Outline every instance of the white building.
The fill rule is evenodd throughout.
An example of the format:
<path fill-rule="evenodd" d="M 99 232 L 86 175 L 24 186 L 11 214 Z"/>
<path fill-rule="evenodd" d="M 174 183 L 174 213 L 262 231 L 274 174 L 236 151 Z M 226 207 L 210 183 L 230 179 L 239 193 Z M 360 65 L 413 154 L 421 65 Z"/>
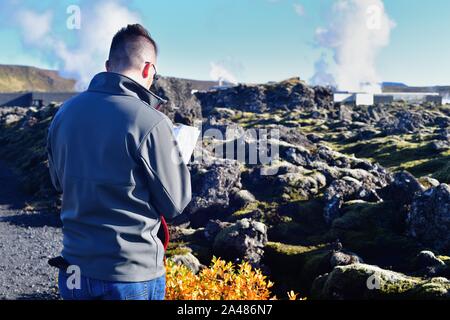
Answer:
<path fill-rule="evenodd" d="M 373 94 L 365 93 L 354 93 L 342 92 L 338 92 L 334 94 L 334 102 L 353 104 L 359 106 L 369 106 L 374 104 L 374 96 Z"/>
<path fill-rule="evenodd" d="M 416 103 L 418 104 L 426 102 L 432 102 L 438 104 L 442 104 L 442 98 L 439 93 L 427 92 L 394 92 L 392 93 L 383 93 L 375 95 L 375 103 L 387 103 L 392 102 L 403 101 L 414 104 Z"/>
<path fill-rule="evenodd" d="M 363 93 L 340 92 L 336 92 L 334 95 L 334 102 L 339 103 L 350 104 L 358 106 L 368 106 L 376 104 L 386 104 L 399 101 L 404 101 L 412 104 L 429 102 L 441 105 L 443 100 L 441 96 L 437 93 L 425 92 L 404 92 L 382 93 L 377 94 Z"/>

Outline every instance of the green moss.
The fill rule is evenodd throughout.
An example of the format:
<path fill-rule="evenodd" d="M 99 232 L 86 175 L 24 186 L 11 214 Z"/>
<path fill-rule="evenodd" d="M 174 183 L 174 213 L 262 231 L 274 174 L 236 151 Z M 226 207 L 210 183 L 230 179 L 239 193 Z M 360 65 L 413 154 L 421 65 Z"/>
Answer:
<path fill-rule="evenodd" d="M 293 244 L 300 244 L 304 240 L 305 236 L 305 231 L 304 229 L 308 227 L 295 222 L 289 221 L 291 222 L 282 222 L 276 225 L 269 229 L 268 234 L 269 239 L 273 241 L 282 241 L 286 243 Z"/>
<path fill-rule="evenodd" d="M 288 202 L 295 201 L 305 201 L 309 200 L 310 197 L 304 193 L 301 189 L 294 187 L 289 187 L 291 188 L 287 188 L 286 190 L 281 196 L 283 200 Z"/>
<path fill-rule="evenodd" d="M 291 245 L 279 242 L 268 242 L 265 247 L 264 253 L 263 263 L 267 265 L 272 272 L 272 278 L 275 283 L 274 292 L 280 295 L 285 295 L 285 291 L 292 290 L 305 293 L 309 292 L 312 281 L 321 273 L 331 271 L 323 268 L 323 259 L 329 252 L 326 248 L 327 244 L 322 244 L 311 246 Z"/>
<path fill-rule="evenodd" d="M 438 257 L 437 255 L 437 258 L 444 262 L 447 268 L 450 268 L 450 257 L 448 256 L 439 255 Z"/>
<path fill-rule="evenodd" d="M 330 256 L 330 251 L 326 250 L 322 251 L 317 251 L 306 254 L 305 258 L 305 262 L 302 268 L 302 271 L 300 275 L 301 282 L 304 287 L 308 288 L 308 293 L 311 288 L 314 281 L 317 277 L 323 274 L 327 273 L 331 271 Z"/>
<path fill-rule="evenodd" d="M 295 256 L 310 252 L 324 247 L 324 245 L 314 246 L 310 246 L 290 245 L 278 242 L 274 242 L 270 241 L 266 245 L 265 249 L 282 256 Z"/>
<path fill-rule="evenodd" d="M 450 258 L 449 256 L 445 256 L 442 255 L 438 256 L 437 257 L 437 258 L 445 262 L 448 262 L 446 261 L 450 262 Z"/>
<path fill-rule="evenodd" d="M 237 123 L 243 127 L 246 127 L 251 126 L 252 122 L 258 120 L 258 114 L 249 112 L 237 111 L 236 112 L 234 116 L 230 118 L 231 121 Z"/>
<path fill-rule="evenodd" d="M 184 244 L 180 243 L 169 243 L 168 247 L 166 251 L 166 255 L 167 257 L 171 257 L 177 255 L 184 255 L 192 252 L 192 249 L 188 247 L 185 247 Z"/>
<path fill-rule="evenodd" d="M 166 251 L 166 256 L 171 257 L 175 255 L 183 255 L 188 253 L 192 253 L 196 257 L 198 258 L 201 263 L 206 265 L 209 264 L 213 255 L 212 251 L 209 247 L 192 242 L 179 241 L 177 242 L 170 242 Z"/>
<path fill-rule="evenodd" d="M 257 113 L 236 111 L 234 115 L 229 118 L 229 120 L 238 124 L 245 128 L 252 128 L 265 127 L 275 123 L 289 127 L 298 127 L 301 132 L 309 133 L 310 132 L 324 131 L 328 129 L 324 120 L 314 119 L 303 113 L 301 111 L 295 110 L 288 112 L 281 110 L 274 110 L 274 111 L 262 113 Z"/>
<path fill-rule="evenodd" d="M 341 147 L 339 151 L 349 154 L 353 154 L 357 157 L 362 158 L 366 158 L 380 163 L 381 165 L 392 168 L 396 168 L 407 162 L 428 159 L 437 153 L 431 148 L 428 142 L 410 142 L 407 138 L 400 136 L 388 136 L 390 137 L 377 138 L 367 141 L 362 141 Z"/>
<path fill-rule="evenodd" d="M 444 299 L 448 300 L 450 297 L 449 289 L 450 291 L 450 284 L 447 279 L 437 278 L 424 282 L 416 286 L 408 293 L 408 297 L 412 299 L 419 299 L 423 300 L 434 299 L 434 300 L 439 299 Z"/>
<path fill-rule="evenodd" d="M 417 164 L 409 169 L 411 173 L 415 174 L 416 176 L 420 175 L 424 176 L 426 175 L 430 175 L 442 183 L 450 183 L 450 156 L 447 156 L 437 159 L 430 160 L 422 163 Z"/>
<path fill-rule="evenodd" d="M 270 202 L 260 201 L 256 200 L 246 205 L 242 208 L 232 213 L 227 219 L 227 221 L 232 222 L 245 218 L 250 218 L 256 219 L 252 216 L 255 211 L 259 210 L 262 214 L 261 218 L 257 220 L 261 222 L 267 224 L 271 224 L 270 220 L 274 214 L 279 203 L 274 202 Z M 284 222 L 288 222 L 287 220 Z"/>
<path fill-rule="evenodd" d="M 381 269 L 374 266 L 369 266 L 361 264 L 356 264 L 343 267 L 336 267 L 331 274 L 324 279 L 315 283 L 313 293 L 315 297 L 329 298 L 337 292 L 340 297 L 348 299 L 431 299 L 449 299 L 450 282 L 444 278 L 425 279 L 407 276 L 403 274 Z M 379 287 L 369 288 L 366 283 L 370 277 L 376 278 Z M 374 281 L 369 281 L 369 283 L 374 283 Z"/>
<path fill-rule="evenodd" d="M 328 275 L 320 278 L 313 283 L 312 298 L 327 299 L 409 299 L 414 298 L 418 299 L 424 297 L 424 292 L 427 291 L 425 284 L 430 283 L 418 277 L 410 277 L 403 274 L 381 269 L 375 266 L 360 264 L 355 264 L 351 265 L 337 267 Z M 435 279 L 431 281 L 442 288 L 450 287 L 448 284 L 440 283 Z M 373 288 L 367 285 L 373 285 Z"/>
<path fill-rule="evenodd" d="M 288 225 L 274 226 L 274 229 L 270 231 L 273 233 L 279 232 L 277 240 L 282 242 L 296 244 L 309 245 L 323 242 L 323 236 L 328 229 L 328 226 L 323 218 L 323 201 L 316 199 L 308 201 L 300 201 L 290 202 L 280 205 L 278 209 L 279 215 L 291 217 L 292 221 Z"/>
<path fill-rule="evenodd" d="M 36 121 L 31 127 L 27 122 L 27 117 L 24 117 L 13 125 L 4 125 L 0 126 L 0 142 L 3 146 L 0 149 L 0 157 L 7 162 L 10 166 L 21 178 L 21 186 L 28 193 L 33 195 L 35 200 L 30 205 L 38 207 L 42 205 L 56 207 L 58 196 L 52 185 L 48 172 L 46 145 L 46 141 L 49 123 L 59 107 L 50 105 L 33 114 Z M 47 201 L 40 201 L 45 199 Z"/>
<path fill-rule="evenodd" d="M 418 177 L 430 175 L 442 182 L 446 183 L 450 183 L 450 169 L 449 167 L 450 151 L 438 153 L 432 147 L 430 142 L 434 139 L 434 134 L 414 134 L 394 135 L 386 137 L 375 137 L 368 140 L 353 142 L 344 141 L 337 139 L 333 139 L 333 133 L 325 136 L 329 140 L 329 145 L 341 152 L 353 155 L 360 158 L 365 158 L 369 160 L 378 162 L 382 165 L 395 171 L 402 170 L 406 170 Z"/>
<path fill-rule="evenodd" d="M 310 212 L 306 211 L 296 211 L 289 214 L 280 216 L 289 218 L 289 220 L 281 219 L 279 223 L 275 224 L 268 230 L 268 237 L 274 241 L 279 241 L 285 243 L 297 245 L 311 245 L 322 242 L 323 235 L 326 231 L 327 227 L 323 219 L 321 211 Z M 313 208 L 312 204 L 310 208 Z"/>
<path fill-rule="evenodd" d="M 270 241 L 266 244 L 265 249 L 264 260 L 275 273 L 283 277 L 283 275 L 291 279 L 294 278 L 298 278 L 305 263 L 311 256 L 318 252 L 322 252 L 326 245 L 324 244 L 313 246 L 290 245 L 283 243 Z"/>
<path fill-rule="evenodd" d="M 393 203 L 389 202 L 379 203 L 380 204 L 362 203 L 357 203 L 344 207 L 344 215 L 334 221 L 330 230 L 325 236 L 325 240 L 332 241 L 337 238 L 343 243 L 344 247 L 351 251 L 356 252 L 367 262 L 383 266 L 395 266 L 401 270 L 408 268 L 411 260 L 423 248 L 412 239 L 405 236 L 404 223 L 404 212 Z"/>
<path fill-rule="evenodd" d="M 260 207 L 264 205 L 258 201 L 254 201 L 254 202 L 249 203 L 239 210 L 234 212 L 232 215 L 233 216 L 237 218 L 239 218 L 245 215 L 254 211 Z"/>

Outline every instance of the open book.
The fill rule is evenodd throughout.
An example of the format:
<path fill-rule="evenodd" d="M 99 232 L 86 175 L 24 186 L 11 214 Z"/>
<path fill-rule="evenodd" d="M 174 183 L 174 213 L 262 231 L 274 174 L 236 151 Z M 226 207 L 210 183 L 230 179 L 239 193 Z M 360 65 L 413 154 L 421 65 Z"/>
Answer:
<path fill-rule="evenodd" d="M 177 141 L 184 163 L 187 164 L 190 159 L 196 144 L 199 137 L 200 131 L 195 127 L 179 124 L 174 124 L 173 131 L 175 137 Z"/>

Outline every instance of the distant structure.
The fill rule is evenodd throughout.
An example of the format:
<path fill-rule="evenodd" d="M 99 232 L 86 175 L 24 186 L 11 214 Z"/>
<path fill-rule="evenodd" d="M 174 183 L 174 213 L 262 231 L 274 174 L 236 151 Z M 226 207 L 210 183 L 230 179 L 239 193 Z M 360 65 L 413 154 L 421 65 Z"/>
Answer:
<path fill-rule="evenodd" d="M 348 104 L 350 104 L 358 106 L 369 106 L 374 104 L 374 94 L 362 93 L 338 92 L 335 92 L 337 93 L 334 93 L 334 102 Z"/>
<path fill-rule="evenodd" d="M 217 82 L 212 85 L 208 87 L 198 88 L 192 89 L 191 92 L 192 95 L 200 91 L 214 91 L 225 90 L 233 87 L 237 85 L 230 82 L 222 81 L 218 82 Z"/>
<path fill-rule="evenodd" d="M 211 86 L 208 90 L 225 90 L 235 86 L 239 84 L 229 82 L 222 80 L 220 80 L 218 84 L 218 85 Z"/>
<path fill-rule="evenodd" d="M 441 105 L 443 101 L 443 97 L 439 93 L 429 92 L 397 92 L 393 93 L 383 93 L 374 95 L 374 100 L 375 104 L 389 103 L 397 101 L 403 101 L 414 104 L 426 103 L 427 102 L 434 103 L 438 105 Z"/>
<path fill-rule="evenodd" d="M 20 92 L 16 93 L 0 93 L 0 106 L 9 106 L 30 107 L 28 106 L 42 107 L 51 103 L 61 103 L 65 101 L 78 94 L 78 92 Z"/>
<path fill-rule="evenodd" d="M 381 93 L 377 94 L 348 92 L 335 92 L 334 95 L 334 102 L 339 103 L 351 104 L 358 106 L 367 106 L 379 104 L 388 104 L 394 102 L 400 101 L 404 101 L 413 104 L 417 104 L 429 102 L 441 105 L 443 101 L 443 97 L 439 93 L 427 92 L 403 92 Z"/>

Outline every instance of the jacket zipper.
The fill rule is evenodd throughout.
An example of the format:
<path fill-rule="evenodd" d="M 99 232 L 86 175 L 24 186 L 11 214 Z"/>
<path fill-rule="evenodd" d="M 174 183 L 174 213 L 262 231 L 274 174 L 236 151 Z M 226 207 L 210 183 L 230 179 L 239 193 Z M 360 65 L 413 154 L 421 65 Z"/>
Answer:
<path fill-rule="evenodd" d="M 152 238 L 154 243 L 156 247 L 156 251 L 155 268 L 155 273 L 158 269 L 158 261 L 159 251 L 159 247 L 154 235 L 153 234 L 152 232 L 151 234 Z"/>

